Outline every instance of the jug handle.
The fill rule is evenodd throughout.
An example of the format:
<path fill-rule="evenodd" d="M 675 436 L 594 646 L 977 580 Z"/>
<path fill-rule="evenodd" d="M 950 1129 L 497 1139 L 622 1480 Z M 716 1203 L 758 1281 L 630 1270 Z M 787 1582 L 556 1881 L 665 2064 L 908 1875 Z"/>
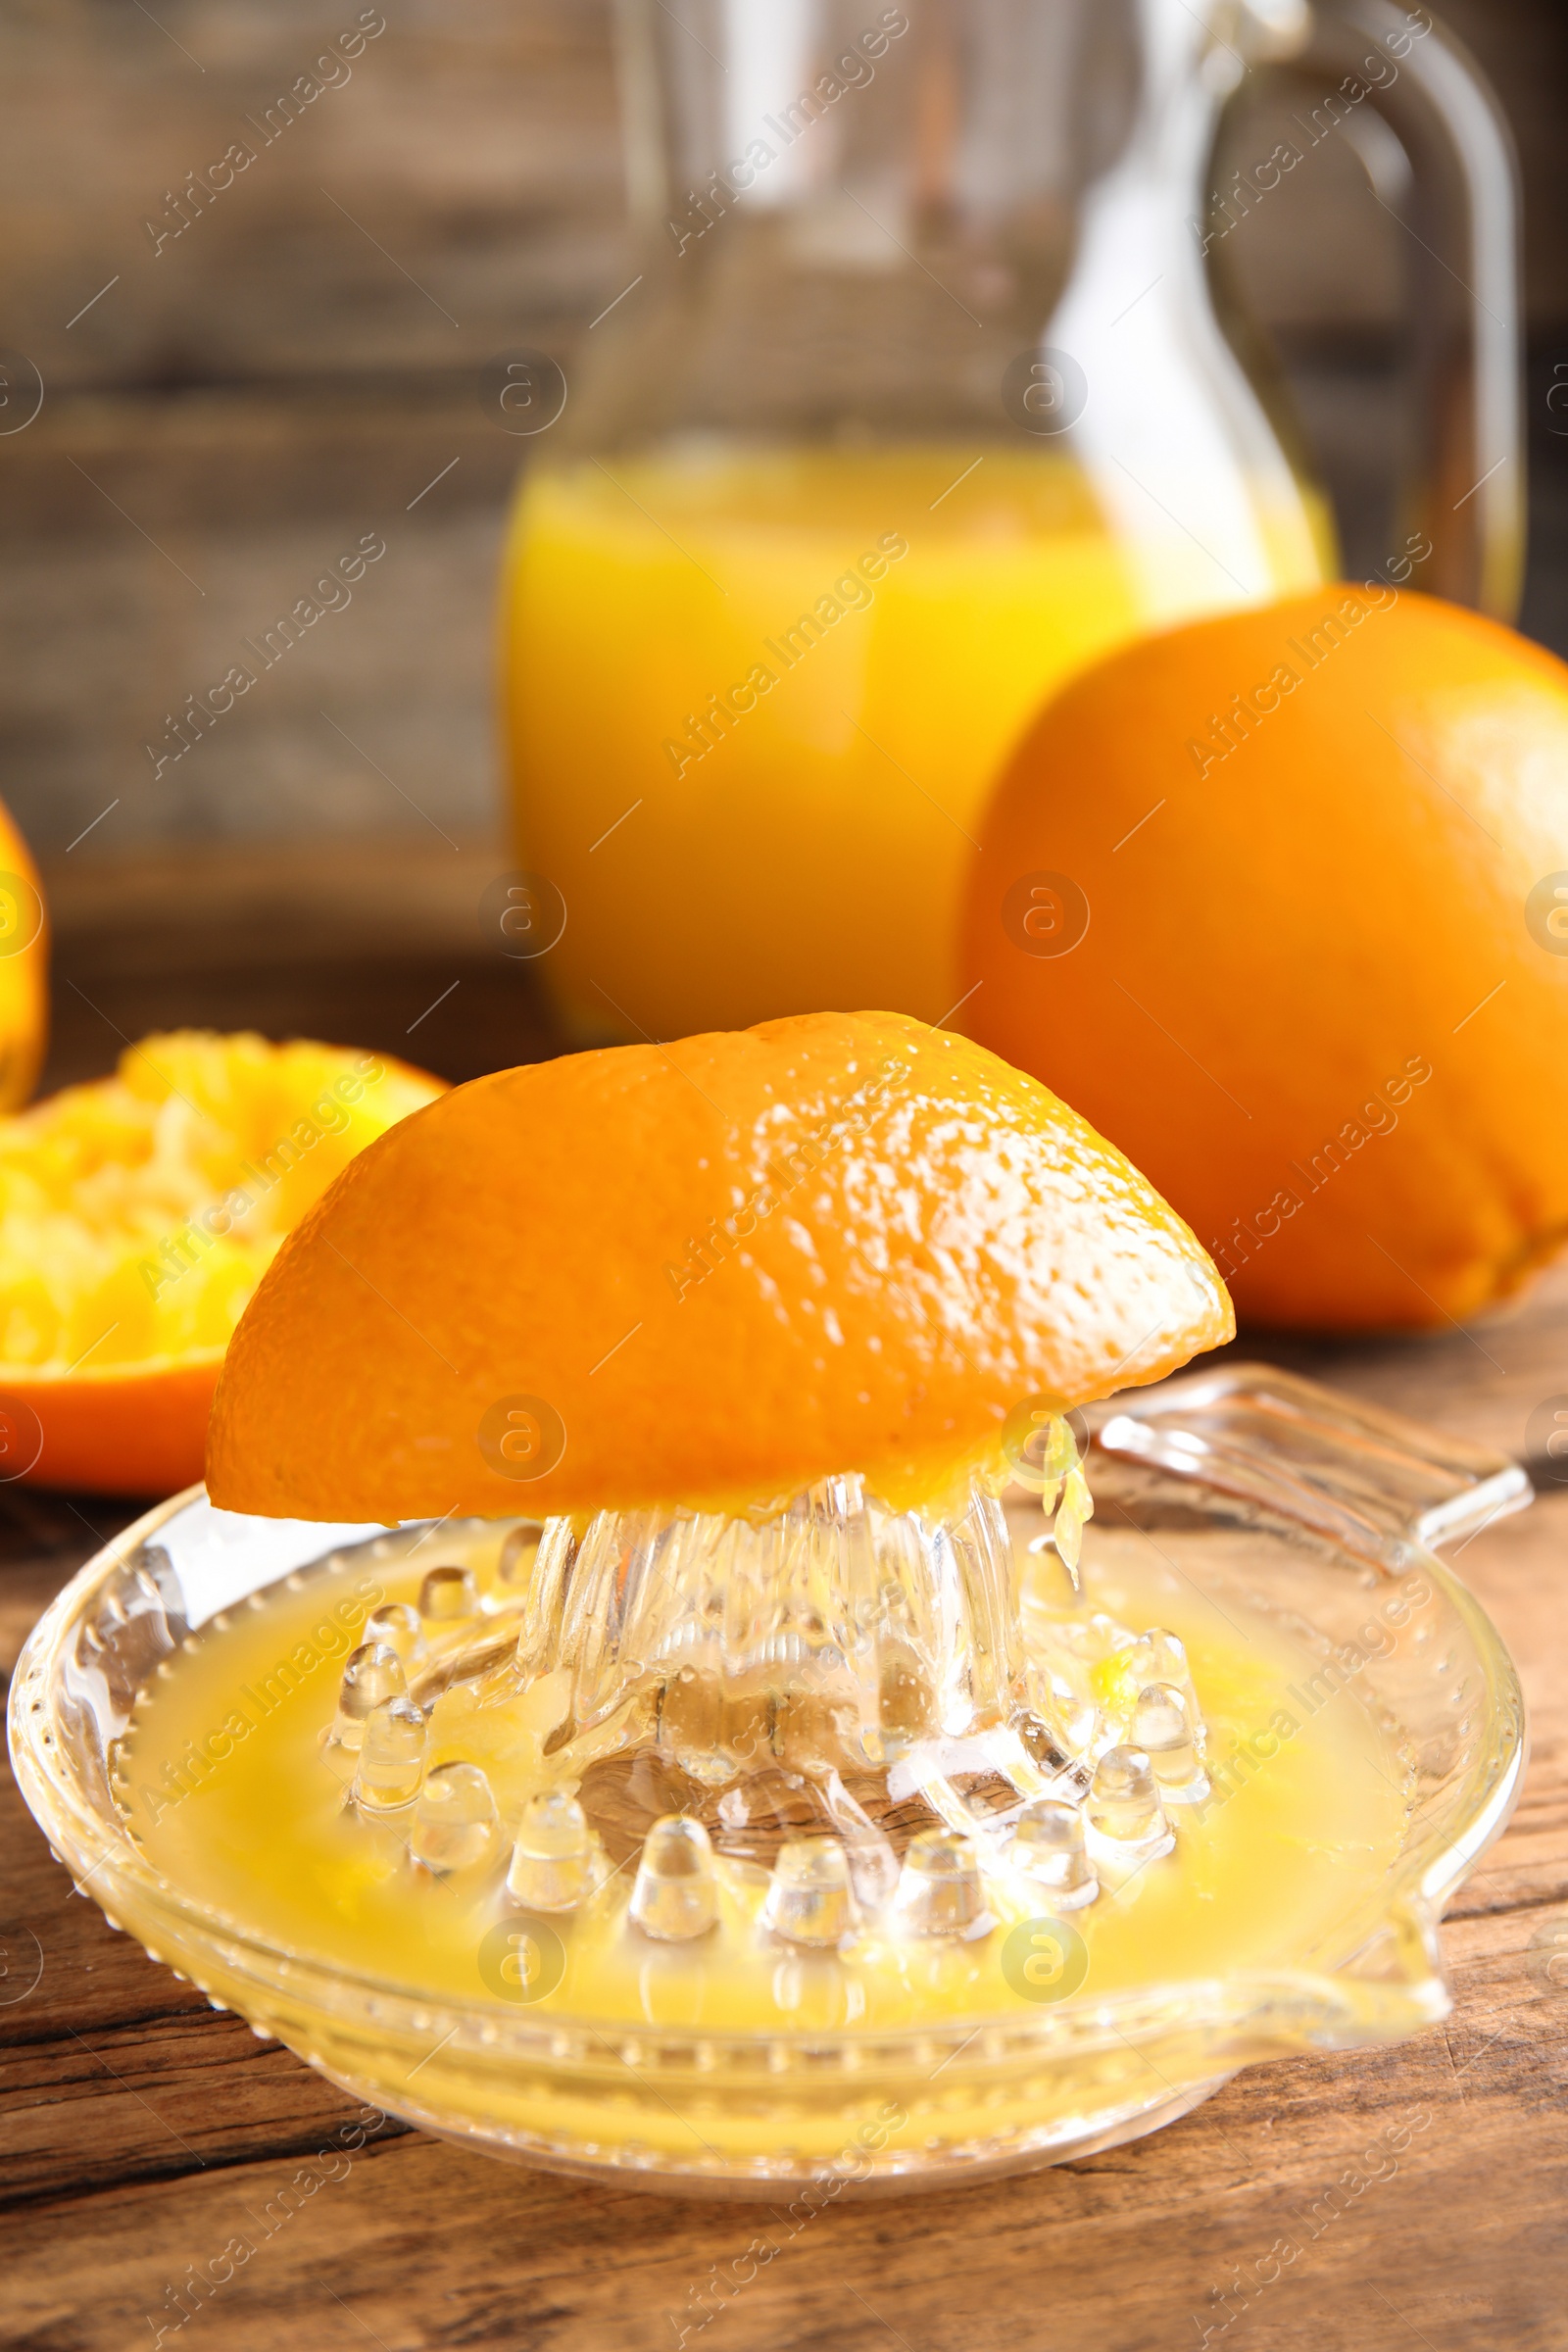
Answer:
<path fill-rule="evenodd" d="M 1331 92 L 1354 108 L 1369 105 L 1392 131 L 1407 165 L 1386 190 L 1378 188 L 1374 162 L 1363 156 L 1376 197 L 1404 229 L 1412 265 L 1412 318 L 1421 416 L 1416 452 L 1398 503 L 1405 529 L 1432 544 L 1417 576 L 1420 587 L 1510 622 L 1517 613 L 1523 574 L 1525 501 L 1520 336 L 1517 168 L 1511 138 L 1494 96 L 1468 52 L 1421 7 L 1402 7 L 1394 0 L 1316 0 L 1304 43 L 1290 60 L 1295 70 L 1332 74 Z"/>

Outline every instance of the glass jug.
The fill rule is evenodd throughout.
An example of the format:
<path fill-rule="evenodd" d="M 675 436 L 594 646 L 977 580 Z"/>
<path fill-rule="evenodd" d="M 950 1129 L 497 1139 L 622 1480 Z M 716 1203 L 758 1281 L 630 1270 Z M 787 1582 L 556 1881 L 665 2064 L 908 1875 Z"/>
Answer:
<path fill-rule="evenodd" d="M 1308 62 L 1328 94 L 1301 128 L 1374 110 L 1405 174 L 1391 190 L 1422 277 L 1413 302 L 1425 414 L 1396 544 L 1431 549 L 1415 583 L 1508 616 L 1520 562 L 1512 187 L 1506 137 L 1465 60 L 1422 9 L 1354 0 L 621 0 L 627 180 L 644 238 L 629 284 L 594 324 L 580 375 L 515 362 L 502 399 L 515 421 L 554 425 L 523 477 L 505 556 L 502 663 L 520 862 L 553 893 L 552 948 L 539 963 L 574 1042 L 671 1036 L 820 1007 L 889 1006 L 939 1022 L 956 1011 L 956 910 L 994 779 L 1044 699 L 1082 665 L 1140 632 L 1309 587 L 1338 568 L 1333 523 L 1267 381 L 1250 379 L 1212 308 L 1205 250 L 1248 194 L 1207 190 L 1221 106 L 1258 61 Z M 1246 183 L 1254 201 L 1291 167 L 1281 150 Z"/>

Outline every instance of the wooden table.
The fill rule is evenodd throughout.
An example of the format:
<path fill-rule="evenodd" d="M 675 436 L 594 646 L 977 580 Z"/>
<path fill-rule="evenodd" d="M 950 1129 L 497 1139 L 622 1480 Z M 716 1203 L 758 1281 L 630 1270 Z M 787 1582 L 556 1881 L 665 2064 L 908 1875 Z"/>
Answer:
<path fill-rule="evenodd" d="M 1226 2342 L 1264 2352 L 1452 2352 L 1568 2345 L 1568 1486 L 1547 1486 L 1534 1509 L 1473 1539 L 1460 1563 L 1520 1661 L 1534 1721 L 1534 1760 L 1515 1823 L 1461 1894 L 1443 1936 L 1455 1997 L 1451 2019 L 1397 2049 L 1254 2067 L 1184 2121 L 1146 2140 L 994 2187 L 826 2209 L 705 2328 L 694 2296 L 766 2223 L 758 2208 L 662 2200 L 501 2166 L 390 2124 L 348 2159 L 333 2152 L 353 2105 L 294 2058 L 157 1966 L 72 1890 L 9 1782 L 0 1796 L 6 1877 L 0 2010 L 0 2194 L 12 2207 L 0 2265 L 0 2343 L 33 2352 L 108 2352 L 197 2341 L 238 2352 L 490 2347 L 525 2352 L 805 2352 L 808 2346 L 911 2352 L 1133 2352 Z M 207 892 L 210 931 L 172 971 L 148 947 L 156 874 L 97 904 L 60 888 L 61 966 L 98 1008 L 64 1013 L 55 1067 L 75 1076 L 112 1059 L 116 1030 L 190 1010 L 266 1023 L 314 985 L 308 1026 L 386 1045 L 466 953 L 467 883 L 399 965 L 354 861 L 342 878 L 384 960 L 351 972 L 329 875 L 290 917 L 289 977 L 266 955 L 268 872 Z M 1568 1273 L 1483 1329 L 1350 1348 L 1258 1338 L 1250 1349 L 1514 1450 L 1532 1407 L 1568 1385 Z M 0 1488 L 0 1639 L 8 1667 L 37 1611 L 129 1509 Z M 429 1057 L 454 1072 L 549 1049 L 543 1014 L 473 967 L 472 1019 Z M 176 2330 L 169 2290 L 241 2233 L 259 2249 L 221 2295 Z M 257 2222 L 286 2183 L 309 2181 L 288 2221 Z M 1269 2250 L 1284 2237 L 1301 2249 L 1271 2285 Z M 1327 2189 L 1365 2181 L 1328 2221 Z"/>

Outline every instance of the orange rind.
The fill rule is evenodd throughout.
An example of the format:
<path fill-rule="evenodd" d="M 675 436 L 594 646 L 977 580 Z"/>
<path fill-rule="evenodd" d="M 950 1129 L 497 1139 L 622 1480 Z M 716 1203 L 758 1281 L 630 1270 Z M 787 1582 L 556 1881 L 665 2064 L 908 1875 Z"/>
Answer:
<path fill-rule="evenodd" d="M 225 1348 L 240 1312 L 283 1238 L 362 1146 L 440 1092 L 441 1082 L 382 1055 L 299 1042 L 275 1047 L 257 1036 L 158 1035 L 125 1050 L 114 1078 L 71 1088 L 0 1123 L 0 1478 L 114 1493 L 164 1494 L 201 1477 L 208 1413 Z"/>
<path fill-rule="evenodd" d="M 455 1090 L 356 1159 L 278 1253 L 238 1328 L 217 1397 L 207 1472 L 214 1501 L 238 1511 L 334 1520 L 590 1510 L 660 1501 L 709 1508 L 767 1505 L 831 1473 L 862 1472 L 889 1500 L 910 1495 L 998 1440 L 1005 1415 L 1029 1395 L 1060 1410 L 1160 1376 L 1232 1333 L 1229 1299 L 1205 1252 L 1127 1159 L 1046 1089 L 967 1041 L 891 1013 L 813 1015 L 504 1071 Z"/>

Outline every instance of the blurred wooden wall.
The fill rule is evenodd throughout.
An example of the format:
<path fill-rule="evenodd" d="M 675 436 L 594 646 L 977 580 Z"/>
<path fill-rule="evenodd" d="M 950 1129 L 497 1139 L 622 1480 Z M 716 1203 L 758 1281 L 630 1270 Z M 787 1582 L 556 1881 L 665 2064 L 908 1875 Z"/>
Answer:
<path fill-rule="evenodd" d="M 489 701 L 492 582 L 500 518 L 520 449 L 480 411 L 483 360 L 525 337 L 568 358 L 618 266 L 622 200 L 607 9 L 596 0 L 463 0 L 460 7 L 387 2 L 384 29 L 351 59 L 317 68 L 362 12 L 286 0 L 19 0 L 0 23 L 0 336 L 40 369 L 46 392 L 37 421 L 0 442 L 0 791 L 38 847 L 60 853 L 117 798 L 77 856 L 101 856 L 159 837 L 402 830 L 445 857 L 442 837 L 493 822 L 494 785 Z M 220 679 L 240 651 L 368 532 L 384 537 L 387 554 L 193 753 L 156 776 L 145 749 L 185 695 Z M 157 247 L 146 225 L 178 220 L 166 199 L 240 140 L 256 157 L 183 232 Z M 337 80 L 266 146 L 266 110 L 303 74 Z M 13 368 L 12 414 L 21 414 L 30 379 Z"/>
<path fill-rule="evenodd" d="M 623 281 L 622 195 L 607 0 L 383 0 L 384 11 L 269 0 L 13 0 L 0 27 L 0 343 L 9 346 L 0 442 L 0 790 L 39 848 L 74 867 L 173 840 L 384 834 L 441 860 L 451 841 L 493 828 L 498 805 L 489 701 L 492 585 L 501 516 L 520 450 L 482 411 L 483 362 L 511 345 L 536 344 L 570 366 L 590 321 Z M 1446 12 L 1502 90 L 1527 161 L 1531 319 L 1543 352 L 1568 323 L 1568 173 L 1561 127 L 1568 87 L 1568 29 L 1560 0 L 1453 0 Z M 1298 345 L 1389 327 L 1388 272 L 1357 167 L 1340 156 L 1248 227 L 1258 297 Z M 146 751 L 187 695 L 220 678 L 238 651 L 368 533 L 386 554 L 190 755 L 156 773 Z M 175 236 L 176 197 L 191 172 L 205 178 L 237 140 L 255 159 Z M 267 136 L 267 110 L 305 74 L 330 82 L 293 123 Z M 35 368 L 44 405 L 24 430 L 5 429 L 28 408 Z"/>

